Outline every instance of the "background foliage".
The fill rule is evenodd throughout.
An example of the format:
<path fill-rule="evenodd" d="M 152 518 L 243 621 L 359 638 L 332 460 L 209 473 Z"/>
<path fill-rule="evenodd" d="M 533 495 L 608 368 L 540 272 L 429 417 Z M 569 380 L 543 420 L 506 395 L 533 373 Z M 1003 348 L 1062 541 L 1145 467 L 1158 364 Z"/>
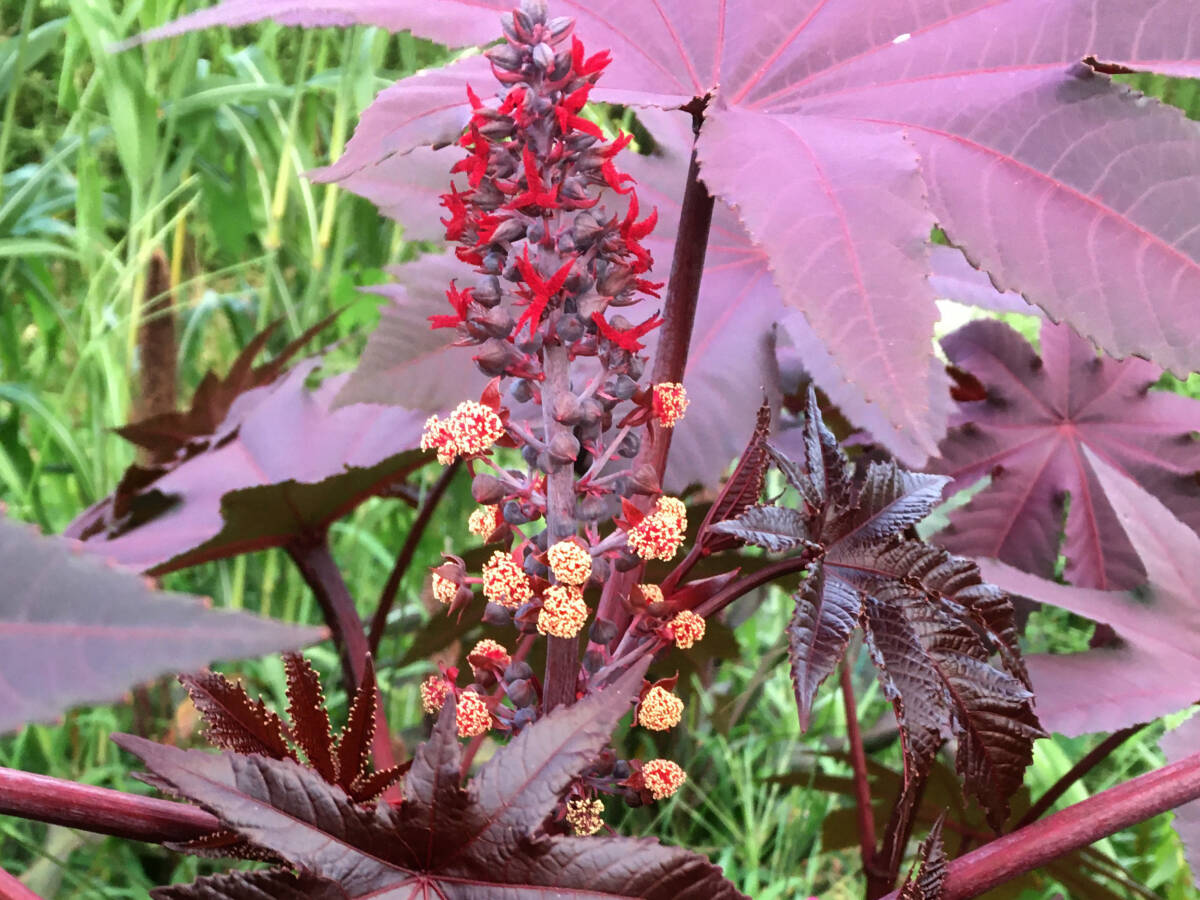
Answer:
<path fill-rule="evenodd" d="M 185 10 L 180 2 L 0 0 L 0 498 L 11 516 L 57 532 L 80 510 L 106 494 L 134 454 L 110 429 L 128 420 L 136 372 L 135 329 L 152 255 L 166 253 L 179 321 L 181 388 L 186 395 L 209 367 L 222 371 L 252 334 L 279 317 L 278 346 L 337 309 L 327 371 L 350 369 L 378 315 L 379 296 L 356 294 L 355 287 L 380 282 L 384 265 L 412 258 L 421 250 L 365 201 L 298 175 L 337 158 L 358 114 L 378 90 L 405 74 L 448 60 L 448 52 L 424 41 L 367 28 L 304 32 L 272 26 L 209 30 L 113 56 L 107 43 L 167 21 Z M 784 657 L 783 627 L 791 605 L 783 594 L 769 598 L 753 619 L 731 615 L 742 653 L 712 671 L 670 753 L 692 774 L 678 798 L 612 823 L 626 833 L 650 833 L 709 854 L 744 892 L 757 898 L 853 897 L 861 884 L 842 746 L 842 709 L 832 692 L 818 694 L 811 731 L 799 739 Z M 28 874 L 32 888 L 48 897 L 141 897 L 150 886 L 212 870 L 212 865 L 155 847 L 90 837 L 11 819 L 0 819 L 0 866 Z M 0 742 L 0 764 L 129 790 L 131 760 L 106 739 L 111 730 L 168 736 L 185 745 L 194 739 L 195 716 L 177 685 L 163 683 L 128 704 L 78 710 L 59 727 L 32 727 Z M 319 621 L 308 591 L 277 550 L 169 575 L 167 588 L 212 596 L 217 606 L 258 611 L 300 623 Z M 401 502 L 377 499 L 334 528 L 333 547 L 364 613 L 370 613 L 412 514 Z M 1102 844 L 1126 871 L 1111 882 L 1116 896 L 1194 897 L 1178 840 L 1162 816 Z M 422 567 L 407 576 L 397 619 L 382 647 L 381 679 L 391 720 L 413 744 L 422 737 L 415 683 L 428 661 L 405 664 L 414 625 L 426 619 Z M 1143 731 L 1063 799 L 1067 803 L 1162 763 L 1156 726 Z M 427 560 L 461 539 L 471 501 L 463 480 L 439 509 L 418 556 Z M 1031 777 L 1034 791 L 1047 787 L 1092 745 L 1088 738 L 1039 742 Z M 1083 642 L 1068 613 L 1035 613 L 1029 650 L 1077 647 Z M 886 745 L 891 720 L 864 657 L 856 674 L 867 735 Z M 272 659 L 236 669 L 256 689 L 282 700 L 282 665 Z M 1198 109 L 1196 85 L 1145 78 L 1138 84 L 1191 111 Z M 1041 876 L 1004 896 L 1050 897 L 1071 887 Z M 333 668 L 332 649 L 311 652 L 319 668 Z"/>

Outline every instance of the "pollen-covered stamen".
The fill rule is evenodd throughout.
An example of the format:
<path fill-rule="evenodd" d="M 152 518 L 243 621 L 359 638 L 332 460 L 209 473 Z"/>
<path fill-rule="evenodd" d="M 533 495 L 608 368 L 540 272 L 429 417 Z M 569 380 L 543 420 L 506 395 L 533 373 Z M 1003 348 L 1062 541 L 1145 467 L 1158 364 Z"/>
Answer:
<path fill-rule="evenodd" d="M 438 713 L 452 689 L 452 686 L 443 675 L 430 675 L 420 686 L 420 696 L 423 709 L 425 713 L 433 715 Z"/>
<path fill-rule="evenodd" d="M 654 415 L 659 424 L 665 428 L 673 428 L 676 423 L 682 419 L 689 404 L 686 392 L 681 383 L 665 382 L 654 385 L 652 402 Z"/>
<path fill-rule="evenodd" d="M 492 725 L 492 718 L 485 698 L 473 691 L 464 691 L 458 700 L 456 708 L 456 724 L 459 737 L 474 737 L 487 733 Z"/>
<path fill-rule="evenodd" d="M 642 727 L 657 731 L 664 731 L 679 725 L 684 707 L 683 700 L 659 685 L 650 688 L 639 704 L 637 721 Z"/>
<path fill-rule="evenodd" d="M 476 401 L 465 401 L 457 406 L 451 415 L 448 426 L 459 454 L 473 456 L 485 454 L 504 433 L 504 424 L 499 415 L 492 409 Z"/>
<path fill-rule="evenodd" d="M 654 759 L 647 762 L 642 766 L 641 773 L 644 785 L 656 801 L 668 798 L 678 791 L 687 778 L 686 773 L 679 765 L 672 761 L 664 759 Z"/>
<path fill-rule="evenodd" d="M 661 497 L 654 511 L 629 530 L 626 543 L 640 558 L 648 560 L 656 559 L 668 561 L 674 557 L 684 539 L 684 533 L 687 527 L 686 508 L 677 498 Z"/>
<path fill-rule="evenodd" d="M 575 638 L 586 623 L 589 611 L 580 588 L 568 585 L 556 585 L 546 589 L 542 608 L 537 619 L 537 629 L 540 634 L 564 638 Z"/>
<path fill-rule="evenodd" d="M 560 584 L 580 586 L 586 583 L 592 572 L 592 558 L 590 552 L 575 541 L 571 539 L 560 541 L 549 547 L 547 554 L 547 561 L 556 579 Z"/>
<path fill-rule="evenodd" d="M 706 629 L 705 619 L 694 611 L 688 610 L 682 610 L 667 624 L 673 635 L 676 646 L 682 649 L 689 649 L 704 637 Z"/>
<path fill-rule="evenodd" d="M 458 454 L 458 449 L 451 431 L 449 421 L 440 419 L 438 415 L 432 415 L 426 420 L 420 444 L 421 450 L 436 450 L 439 463 L 446 465 L 452 462 Z"/>
<path fill-rule="evenodd" d="M 432 573 L 432 591 L 434 598 L 443 604 L 449 605 L 454 601 L 459 587 L 451 580 L 442 576 L 437 572 Z"/>
<path fill-rule="evenodd" d="M 476 643 L 468 655 L 468 660 L 476 673 L 484 664 L 499 672 L 503 672 L 511 662 L 511 657 L 505 648 L 497 642 L 491 639 L 482 639 Z"/>
<path fill-rule="evenodd" d="M 604 825 L 602 814 L 604 810 L 604 803 L 599 799 L 577 799 L 568 801 L 566 809 L 566 821 L 577 836 L 589 836 L 599 831 Z"/>
<path fill-rule="evenodd" d="M 504 522 L 499 505 L 487 505 L 480 507 L 471 513 L 468 522 L 468 528 L 470 533 L 486 541 Z"/>
<path fill-rule="evenodd" d="M 496 551 L 484 568 L 482 574 L 484 595 L 488 601 L 515 610 L 533 597 L 533 590 L 528 577 L 511 555 L 502 551 Z"/>
<path fill-rule="evenodd" d="M 638 584 L 637 586 L 647 604 L 661 603 L 664 602 L 664 595 L 660 586 L 653 584 Z"/>

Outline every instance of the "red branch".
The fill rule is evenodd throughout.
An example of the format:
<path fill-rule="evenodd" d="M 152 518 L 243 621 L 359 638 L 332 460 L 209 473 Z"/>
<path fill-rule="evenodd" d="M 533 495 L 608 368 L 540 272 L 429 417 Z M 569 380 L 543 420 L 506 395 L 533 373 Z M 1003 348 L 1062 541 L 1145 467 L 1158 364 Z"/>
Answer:
<path fill-rule="evenodd" d="M 941 900 L 966 900 L 1133 825 L 1200 797 L 1200 752 L 1172 764 L 1132 779 L 991 842 L 951 862 Z M 899 900 L 899 892 L 891 892 L 883 900 Z"/>
<path fill-rule="evenodd" d="M 27 887 L 14 876 L 4 869 L 0 869 L 0 896 L 10 900 L 42 900 L 39 896 Z"/>
<path fill-rule="evenodd" d="M 858 721 L 856 702 L 848 658 L 842 664 L 840 676 L 847 726 L 847 734 L 854 777 L 854 785 L 861 858 L 864 872 L 871 871 L 876 851 L 876 835 L 865 753 Z"/>
<path fill-rule="evenodd" d="M 52 824 L 82 829 L 123 838 L 157 843 L 190 841 L 219 830 L 221 824 L 215 817 L 197 807 L 5 768 L 0 768 L 0 813 Z"/>

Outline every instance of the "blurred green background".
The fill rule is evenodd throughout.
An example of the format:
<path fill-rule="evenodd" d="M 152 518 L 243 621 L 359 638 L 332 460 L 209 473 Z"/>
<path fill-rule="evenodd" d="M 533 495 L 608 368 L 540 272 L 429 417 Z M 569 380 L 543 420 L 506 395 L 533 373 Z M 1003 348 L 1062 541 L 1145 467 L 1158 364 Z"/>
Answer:
<path fill-rule="evenodd" d="M 210 367 L 223 373 L 236 352 L 269 321 L 283 318 L 276 347 L 341 306 L 344 310 L 328 333 L 327 372 L 350 369 L 378 316 L 378 299 L 354 290 L 383 280 L 382 267 L 419 251 L 366 201 L 300 177 L 304 171 L 337 158 L 362 108 L 391 80 L 449 58 L 446 50 L 412 38 L 367 28 L 306 31 L 270 26 L 211 30 L 113 55 L 110 43 L 168 20 L 191 7 L 171 0 L 141 2 L 0 0 L 0 498 L 10 516 L 59 532 L 78 512 L 110 491 L 134 452 L 110 430 L 128 420 L 138 372 L 136 334 L 151 257 L 160 251 L 168 262 L 178 330 L 181 401 Z M 649 834 L 708 853 L 754 899 L 861 896 L 858 855 L 850 846 L 842 706 L 834 690 L 823 690 L 809 734 L 798 734 L 782 636 L 790 602 L 777 592 L 757 612 L 733 611 L 740 656 L 715 668 L 689 705 L 686 730 L 658 742 L 654 752 L 680 760 L 692 777 L 677 798 L 652 810 L 612 811 L 609 821 L 626 833 Z M 149 887 L 221 868 L 155 847 L 91 836 L 0 817 L 0 863 L 48 898 L 144 897 Z M 178 686 L 164 681 L 134 703 L 76 710 L 58 727 L 35 726 L 0 741 L 0 764 L 127 790 L 145 790 L 128 775 L 135 766 L 106 739 L 114 729 L 194 742 L 196 722 Z M 168 588 L 211 596 L 217 606 L 244 608 L 299 621 L 317 621 L 315 604 L 282 553 L 273 550 L 170 575 Z M 1195 897 L 1178 842 L 1165 815 L 1111 839 L 1100 848 L 1117 863 L 1106 897 Z M 333 550 L 364 613 L 370 614 L 413 513 L 400 502 L 377 500 L 334 528 Z M 420 602 L 425 570 L 420 565 L 408 574 L 381 656 L 390 720 L 410 742 L 420 739 L 423 727 L 415 687 L 429 663 L 400 664 L 427 609 Z M 1069 802 L 1162 763 L 1156 725 L 1142 732 L 1068 794 Z M 461 482 L 439 510 L 417 558 L 434 562 L 441 550 L 463 545 L 470 496 Z M 864 654 L 855 671 L 865 729 L 879 736 L 881 762 L 897 764 L 889 710 L 880 697 Z M 1041 743 L 1030 781 L 1035 796 L 1070 767 L 1095 741 L 1058 739 Z M 1038 649 L 1079 645 L 1087 639 L 1064 614 L 1035 615 L 1029 638 Z M 270 659 L 228 668 L 272 698 L 282 697 L 282 666 Z M 1085 897 L 1071 886 L 1042 875 L 999 897 Z M 1139 84 L 1186 106 L 1196 105 L 1195 84 L 1145 80 Z M 329 646 L 309 653 L 326 673 L 336 666 Z M 331 704 L 338 713 L 346 702 L 330 678 Z"/>

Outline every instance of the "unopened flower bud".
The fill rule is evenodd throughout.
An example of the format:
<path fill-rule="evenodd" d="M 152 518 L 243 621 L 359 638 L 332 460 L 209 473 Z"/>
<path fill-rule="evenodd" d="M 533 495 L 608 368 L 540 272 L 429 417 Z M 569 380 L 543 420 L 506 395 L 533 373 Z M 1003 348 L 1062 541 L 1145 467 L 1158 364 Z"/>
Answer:
<path fill-rule="evenodd" d="M 607 386 L 606 392 L 617 399 L 622 401 L 630 399 L 638 388 L 638 383 L 627 375 L 621 374 Z"/>
<path fill-rule="evenodd" d="M 562 51 L 555 56 L 553 68 L 548 69 L 548 77 L 555 82 L 567 76 L 571 69 L 572 63 L 572 57 L 570 51 Z"/>
<path fill-rule="evenodd" d="M 533 668 L 526 662 L 522 660 L 518 661 L 514 661 L 506 668 L 503 679 L 506 683 L 521 679 L 527 679 L 533 677 Z"/>
<path fill-rule="evenodd" d="M 500 480 L 486 473 L 479 473 L 473 478 L 471 486 L 472 497 L 477 503 L 485 505 L 495 505 L 505 496 L 507 490 Z"/>
<path fill-rule="evenodd" d="M 506 693 L 516 708 L 530 706 L 537 702 L 537 693 L 528 679 L 517 679 L 506 684 Z"/>
<path fill-rule="evenodd" d="M 515 121 L 505 116 L 486 122 L 479 126 L 478 130 L 481 135 L 489 140 L 500 141 L 512 135 L 516 129 Z M 493 241 L 499 240 L 493 234 Z"/>
<path fill-rule="evenodd" d="M 518 526 L 527 523 L 530 519 L 519 500 L 514 499 L 506 501 L 502 511 L 504 519 L 508 524 Z"/>
<path fill-rule="evenodd" d="M 566 16 L 560 16 L 549 20 L 547 23 L 547 29 L 551 42 L 558 43 L 567 37 L 573 29 L 574 25 L 574 18 Z"/>
<path fill-rule="evenodd" d="M 533 355 L 540 352 L 544 342 L 544 338 L 541 331 L 535 331 L 531 337 L 517 343 L 517 348 L 524 353 Z"/>
<path fill-rule="evenodd" d="M 573 425 L 581 419 L 581 404 L 575 394 L 569 391 L 562 391 L 555 396 L 552 412 L 554 419 L 562 424 Z"/>
<path fill-rule="evenodd" d="M 617 454 L 623 458 L 630 459 L 636 457 L 640 449 L 641 443 L 641 437 L 639 433 L 635 431 L 631 431 L 625 435 L 617 449 Z M 653 489 L 644 491 L 638 491 L 645 493 L 654 493 Z M 635 485 L 635 491 L 639 489 Z"/>
<path fill-rule="evenodd" d="M 511 625 L 513 620 L 513 614 L 512 610 L 493 602 L 487 602 L 482 618 L 484 623 L 502 627 Z"/>
<path fill-rule="evenodd" d="M 533 554 L 528 554 L 525 559 L 523 564 L 523 568 L 526 573 L 532 577 L 547 579 L 550 571 L 546 564 L 539 562 Z"/>
<path fill-rule="evenodd" d="M 575 218 L 572 231 L 574 239 L 577 245 L 585 247 L 591 244 L 593 240 L 605 231 L 605 227 L 595 216 L 588 212 L 579 212 Z"/>
<path fill-rule="evenodd" d="M 616 624 L 608 620 L 596 618 L 593 623 L 590 630 L 590 640 L 595 643 L 603 645 L 609 645 L 617 636 L 617 629 Z"/>
<path fill-rule="evenodd" d="M 509 393 L 514 402 L 519 404 L 529 402 L 533 396 L 532 388 L 528 380 L 522 378 L 513 380 L 509 387 Z"/>
<path fill-rule="evenodd" d="M 479 352 L 473 358 L 480 371 L 489 376 L 499 376 L 505 373 L 514 356 L 511 345 L 500 339 L 493 338 L 486 341 Z M 497 310 L 502 311 L 498 306 Z"/>
<path fill-rule="evenodd" d="M 653 495 L 662 491 L 655 468 L 647 463 L 636 468 L 630 475 L 630 486 L 634 492 Z"/>
<path fill-rule="evenodd" d="M 613 510 L 613 503 L 607 496 L 588 494 L 579 499 L 576 505 L 576 517 L 581 520 L 589 522 L 597 521 L 610 517 Z"/>
<path fill-rule="evenodd" d="M 573 435 L 560 432 L 553 437 L 548 448 L 550 457 L 552 461 L 561 465 L 573 462 L 578 456 L 580 448 L 579 442 Z"/>
<path fill-rule="evenodd" d="M 577 315 L 567 314 L 560 317 L 557 321 L 555 327 L 558 338 L 565 343 L 573 343 L 582 338 L 586 330 L 583 322 Z"/>
<path fill-rule="evenodd" d="M 493 307 L 501 301 L 501 291 L 498 277 L 488 276 L 481 280 L 477 286 L 472 290 L 472 299 L 485 307 Z"/>

